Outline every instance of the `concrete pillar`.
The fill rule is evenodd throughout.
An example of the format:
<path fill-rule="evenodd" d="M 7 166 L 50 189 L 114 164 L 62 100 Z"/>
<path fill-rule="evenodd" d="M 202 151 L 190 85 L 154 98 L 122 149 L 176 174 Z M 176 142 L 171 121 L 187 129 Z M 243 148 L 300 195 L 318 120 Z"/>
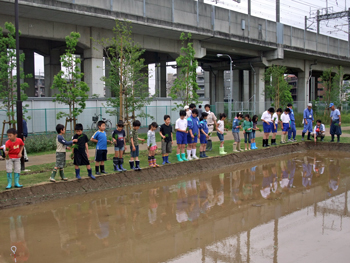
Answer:
<path fill-rule="evenodd" d="M 233 92 L 232 97 L 234 102 L 236 102 L 241 101 L 240 90 L 240 77 L 239 70 L 233 70 Z"/>
<path fill-rule="evenodd" d="M 58 90 L 51 90 L 53 83 L 54 76 L 61 70 L 60 53 L 60 49 L 54 49 L 50 50 L 50 56 L 45 56 L 44 59 L 44 64 L 45 84 L 45 97 L 50 97 L 54 95 L 57 91 Z"/>
<path fill-rule="evenodd" d="M 266 110 L 265 107 L 265 91 L 264 93 L 265 85 L 265 80 L 264 82 L 265 76 L 265 68 L 256 68 L 258 67 L 255 68 L 256 74 L 256 100 L 255 98 L 256 105 L 255 103 L 256 110 L 256 114 L 261 114 Z"/>
<path fill-rule="evenodd" d="M 160 64 L 160 97 L 167 97 L 166 82 L 166 72 L 167 74 L 166 65 L 166 61 L 161 61 Z"/>
<path fill-rule="evenodd" d="M 209 90 L 210 104 L 213 105 L 214 105 L 216 101 L 216 97 L 215 90 L 216 85 L 217 71 L 215 71 L 211 70 L 209 74 Z"/>
<path fill-rule="evenodd" d="M 306 108 L 307 104 L 310 100 L 309 93 L 309 79 L 308 81 L 309 75 L 309 63 L 308 61 L 304 61 L 304 71 L 298 73 L 298 77 L 297 96 L 297 105 L 296 110 L 297 112 L 301 112 Z"/>
<path fill-rule="evenodd" d="M 245 110 L 249 109 L 250 89 L 250 83 L 249 70 L 243 70 L 242 75 L 243 73 L 242 81 L 243 81 L 242 85 L 243 103 L 243 107 Z"/>
<path fill-rule="evenodd" d="M 104 59 L 105 69 L 105 78 L 109 78 L 110 74 L 110 61 L 106 58 Z M 112 97 L 112 93 L 109 87 L 106 86 L 104 82 L 105 96 L 107 98 L 108 98 Z"/>
<path fill-rule="evenodd" d="M 25 59 L 23 63 L 24 74 L 27 75 L 27 74 L 31 74 L 33 76 L 30 78 L 25 78 L 24 81 L 30 86 L 26 89 L 25 93 L 30 97 L 40 96 L 38 94 L 38 92 L 36 95 L 35 86 L 35 66 L 34 55 L 34 51 L 26 49 L 23 51 L 25 55 Z"/>
<path fill-rule="evenodd" d="M 96 94 L 100 97 L 105 97 L 104 84 L 101 78 L 103 75 L 103 53 L 101 48 L 97 50 L 93 48 L 88 49 L 84 50 L 84 59 L 83 64 L 84 64 L 83 68 L 84 72 L 84 80 L 90 88 L 89 95 L 90 96 L 94 94 Z"/>
<path fill-rule="evenodd" d="M 205 98 L 210 98 L 210 72 L 206 71 L 204 73 L 204 94 Z"/>
<path fill-rule="evenodd" d="M 224 76 L 224 72 L 223 70 L 219 70 L 216 77 L 215 94 L 217 104 L 216 109 L 216 114 L 224 112 L 224 101 L 225 93 Z"/>

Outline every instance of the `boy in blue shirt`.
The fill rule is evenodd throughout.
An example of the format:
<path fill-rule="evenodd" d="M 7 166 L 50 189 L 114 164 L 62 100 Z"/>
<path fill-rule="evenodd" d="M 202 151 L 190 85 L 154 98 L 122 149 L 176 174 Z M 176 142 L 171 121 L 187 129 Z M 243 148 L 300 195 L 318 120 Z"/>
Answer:
<path fill-rule="evenodd" d="M 107 135 L 105 131 L 106 127 L 104 121 L 99 121 L 97 125 L 99 130 L 95 132 L 93 136 L 91 137 L 91 141 L 97 143 L 96 147 L 95 164 L 95 174 L 97 175 L 101 175 L 101 173 L 106 174 L 104 166 L 104 161 L 108 160 L 107 159 L 107 142 L 109 142 L 107 139 Z M 100 167 L 101 171 L 100 173 L 99 169 Z"/>
<path fill-rule="evenodd" d="M 209 133 L 208 135 L 209 130 L 207 122 L 208 113 L 206 112 L 202 112 L 202 113 L 199 124 L 200 136 L 200 158 L 203 158 L 208 157 L 205 153 L 207 147 L 207 143 L 209 138 Z"/>
<path fill-rule="evenodd" d="M 194 159 L 198 159 L 198 157 L 196 155 L 196 144 L 198 140 L 199 135 L 199 131 L 198 126 L 199 125 L 197 115 L 198 117 L 198 111 L 197 109 L 193 109 L 190 118 L 189 116 L 187 120 L 188 126 L 187 124 L 188 130 L 187 140 L 188 144 L 187 150 L 188 158 L 186 159 L 190 160 Z M 192 158 L 191 156 L 192 153 Z"/>
<path fill-rule="evenodd" d="M 296 131 L 295 118 L 293 109 L 292 108 L 293 106 L 290 102 L 287 106 L 290 110 L 289 114 L 290 120 L 290 125 L 291 129 L 288 130 L 288 142 L 296 142 Z M 292 140 L 292 136 L 293 134 L 293 138 Z"/>

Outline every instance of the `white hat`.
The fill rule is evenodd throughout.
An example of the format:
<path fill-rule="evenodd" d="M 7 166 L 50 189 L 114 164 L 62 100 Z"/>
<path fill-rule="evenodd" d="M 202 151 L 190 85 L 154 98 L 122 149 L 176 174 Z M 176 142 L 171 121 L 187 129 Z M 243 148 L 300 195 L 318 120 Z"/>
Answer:
<path fill-rule="evenodd" d="M 308 103 L 307 106 L 310 107 L 308 106 L 312 107 L 312 103 Z"/>
<path fill-rule="evenodd" d="M 190 108 L 189 107 L 187 104 L 185 107 L 184 105 L 184 108 L 185 110 Z"/>

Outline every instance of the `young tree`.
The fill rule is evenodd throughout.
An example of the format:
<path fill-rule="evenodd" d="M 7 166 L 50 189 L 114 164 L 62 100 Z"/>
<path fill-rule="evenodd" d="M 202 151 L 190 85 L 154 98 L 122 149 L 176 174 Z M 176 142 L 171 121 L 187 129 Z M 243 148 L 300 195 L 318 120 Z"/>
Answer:
<path fill-rule="evenodd" d="M 80 37 L 80 34 L 76 32 L 71 32 L 69 36 L 66 36 L 66 53 L 62 55 L 60 60 L 62 64 L 66 69 L 66 73 L 62 70 L 56 75 L 54 77 L 53 84 L 51 89 L 58 89 L 59 93 L 55 94 L 55 101 L 68 105 L 69 109 L 69 113 L 63 112 L 57 113 L 57 119 L 64 117 L 66 117 L 66 125 L 69 121 L 70 125 L 70 130 L 73 135 L 73 128 L 76 123 L 77 117 L 82 113 L 86 106 L 85 102 L 88 97 L 87 93 L 89 89 L 88 85 L 80 79 L 85 75 L 80 71 L 79 65 L 81 62 L 80 58 L 74 55 L 75 49 L 77 44 Z"/>
<path fill-rule="evenodd" d="M 267 97 L 272 99 L 273 104 L 276 108 L 285 107 L 289 103 L 293 102 L 291 91 L 292 86 L 288 84 L 288 82 L 285 77 L 286 67 L 279 66 L 273 65 L 266 70 L 265 75 L 265 89 L 264 91 Z"/>
<path fill-rule="evenodd" d="M 182 108 L 186 105 L 192 103 L 199 104 L 197 91 L 199 88 L 196 79 L 197 75 L 196 71 L 198 66 L 198 62 L 195 58 L 195 51 L 193 47 L 193 43 L 191 41 L 191 35 L 189 32 L 186 37 L 185 32 L 182 32 L 180 38 L 182 42 L 181 52 L 180 56 L 176 60 L 177 66 L 180 70 L 181 74 L 175 79 L 174 84 L 170 89 L 170 94 L 169 94 L 172 99 L 179 99 L 182 101 L 179 103 L 175 103 L 176 107 L 174 110 L 177 108 Z"/>
<path fill-rule="evenodd" d="M 6 36 L 3 32 L 3 28 L 0 26 L 0 98 L 2 101 L 0 108 L 6 111 L 7 121 L 4 121 L 2 130 L 1 141 L 2 141 L 5 126 L 7 123 L 11 127 L 16 128 L 15 112 L 15 108 L 17 99 L 17 77 L 15 74 L 17 65 L 16 58 L 16 47 L 15 30 L 15 26 L 11 23 L 5 22 L 5 28 L 8 32 Z M 20 84 L 21 92 L 21 101 L 25 101 L 28 97 L 24 92 L 29 86 L 26 82 Z M 33 76 L 31 74 L 25 75 L 21 67 L 20 74 L 21 79 L 30 78 Z M 20 56 L 20 62 L 23 63 L 25 59 L 25 55 L 22 53 Z M 29 105 L 23 105 L 23 114 L 27 113 L 26 107 Z"/>
<path fill-rule="evenodd" d="M 110 65 L 109 70 L 109 76 L 101 78 L 105 81 L 106 86 L 115 97 L 109 97 L 106 104 L 114 109 L 106 111 L 111 115 L 119 115 L 119 119 L 123 121 L 128 131 L 132 121 L 138 118 L 152 117 L 143 111 L 144 107 L 149 104 L 152 99 L 148 89 L 148 66 L 144 64 L 144 60 L 141 56 L 145 50 L 141 49 L 139 44 L 132 41 L 132 30 L 131 23 L 126 21 L 120 21 L 116 20 L 116 24 L 113 30 L 114 37 L 110 38 L 95 40 L 98 45 L 102 47 Z M 127 139 L 130 133 L 127 132 Z"/>
<path fill-rule="evenodd" d="M 343 82 L 344 78 L 343 69 L 340 65 L 340 67 L 333 68 L 329 68 L 324 71 L 323 72 L 321 78 L 324 88 L 323 101 L 326 102 L 326 106 L 324 112 L 325 117 L 329 112 L 329 108 L 328 106 L 332 101 L 335 105 L 340 106 L 341 102 L 341 95 L 343 91 Z"/>

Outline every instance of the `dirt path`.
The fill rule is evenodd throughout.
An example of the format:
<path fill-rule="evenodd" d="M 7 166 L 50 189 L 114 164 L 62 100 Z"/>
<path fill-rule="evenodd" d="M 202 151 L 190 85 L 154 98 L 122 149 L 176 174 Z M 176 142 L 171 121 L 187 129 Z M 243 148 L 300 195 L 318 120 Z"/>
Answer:
<path fill-rule="evenodd" d="M 29 157 L 29 162 L 26 163 L 26 166 L 39 165 L 55 162 L 56 158 L 55 154 L 46 154 L 48 155 L 30 156 Z M 233 140 L 233 136 L 231 132 L 227 132 L 227 135 L 225 136 L 225 140 Z M 143 150 L 147 150 L 147 145 L 145 144 L 140 144 L 140 151 Z M 5 161 L 0 161 L 0 169 L 5 170 Z M 216 136 L 216 132 L 213 132 L 213 136 L 212 141 L 219 141 L 218 137 Z M 90 157 L 94 156 L 95 154 L 95 149 L 90 149 L 89 152 Z M 109 154 L 114 152 L 114 147 L 108 147 L 108 152 Z M 263 136 L 263 132 L 257 132 L 255 137 L 261 137 Z M 341 136 L 344 137 L 350 137 L 350 134 L 346 133 L 345 133 Z M 297 135 L 301 135 L 301 130 L 297 130 Z M 344 127 L 343 130 L 350 130 L 350 127 Z M 157 146 L 159 147 L 161 146 L 161 142 L 157 142 Z M 244 138 L 242 132 L 241 132 L 239 137 Z M 69 158 L 70 154 L 67 153 L 67 161 Z M 127 146 L 127 153 L 131 149 Z M 176 146 L 176 141 L 174 141 L 174 146 Z M 329 137 L 329 133 L 325 136 Z M 278 134 L 280 135 L 280 130 Z"/>

